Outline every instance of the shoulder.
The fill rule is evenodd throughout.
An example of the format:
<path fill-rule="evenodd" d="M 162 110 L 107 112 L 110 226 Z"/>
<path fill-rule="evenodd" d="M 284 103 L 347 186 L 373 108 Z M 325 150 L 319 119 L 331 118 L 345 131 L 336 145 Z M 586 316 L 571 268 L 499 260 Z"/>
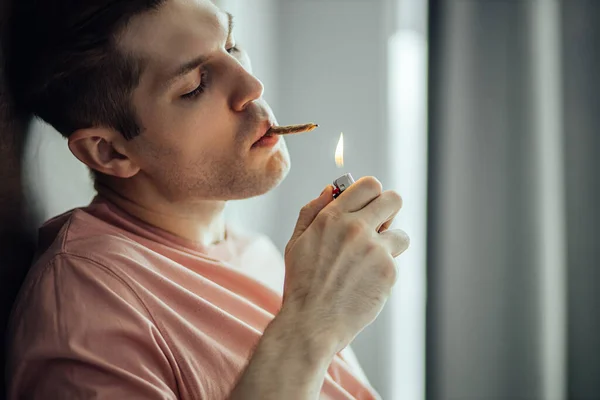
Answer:
<path fill-rule="evenodd" d="M 114 226 L 90 212 L 94 208 L 90 206 L 85 208 L 77 208 L 49 220 L 39 229 L 38 250 L 38 260 L 45 258 L 46 262 L 59 253 L 74 254 L 84 253 L 101 246 L 100 250 L 131 241 Z"/>
<path fill-rule="evenodd" d="M 147 260 L 150 250 L 142 245 L 133 236 L 83 209 L 76 209 L 66 214 L 49 221 L 40 230 L 40 243 L 38 247 L 38 254 L 29 274 L 28 281 L 33 281 L 53 271 L 57 273 L 70 272 L 74 280 L 75 274 L 84 272 L 90 274 L 104 275 L 116 280 L 127 277 L 125 270 L 134 264 L 141 265 Z"/>
<path fill-rule="evenodd" d="M 129 284 L 110 268 L 90 258 L 78 254 L 58 253 L 48 260 L 42 260 L 33 266 L 22 287 L 14 307 L 13 320 L 30 319 L 33 315 L 38 322 L 43 323 L 45 317 L 53 319 L 67 325 L 73 323 L 78 323 L 80 317 L 94 315 L 96 308 L 106 311 L 109 304 L 112 309 L 125 306 L 136 309 L 141 315 L 147 314 L 144 305 Z"/>
<path fill-rule="evenodd" d="M 90 259 L 70 254 L 60 253 L 46 263 L 36 265 L 28 275 L 14 305 L 8 331 L 8 336 L 16 351 L 36 343 L 68 343 L 70 337 L 78 332 L 83 334 L 91 327 L 107 327 L 129 320 L 135 320 L 140 326 L 153 324 L 151 317 L 142 301 L 125 281 L 108 268 Z"/>
<path fill-rule="evenodd" d="M 108 268 L 93 260 L 76 255 L 60 253 L 43 265 L 39 264 L 27 277 L 15 302 L 9 324 L 8 337 L 15 352 L 28 352 L 30 345 L 69 346 L 73 337 L 85 337 L 88 332 L 105 332 L 135 323 L 138 328 L 153 327 L 155 323 L 145 304 L 127 282 Z"/>
<path fill-rule="evenodd" d="M 7 373 L 14 391 L 20 393 L 30 390 L 47 391 L 50 386 L 54 392 L 65 393 L 74 388 L 90 387 L 96 390 L 106 390 L 95 386 L 99 381 L 114 382 L 113 390 L 126 392 L 138 390 L 131 385 L 142 383 L 146 391 L 150 383 L 165 390 L 175 386 L 168 358 L 169 348 L 154 320 L 141 300 L 126 282 L 108 268 L 93 260 L 77 255 L 60 253 L 44 264 L 39 264 L 37 270 L 28 277 L 13 310 L 7 334 Z M 133 382 L 131 376 L 137 376 Z"/>

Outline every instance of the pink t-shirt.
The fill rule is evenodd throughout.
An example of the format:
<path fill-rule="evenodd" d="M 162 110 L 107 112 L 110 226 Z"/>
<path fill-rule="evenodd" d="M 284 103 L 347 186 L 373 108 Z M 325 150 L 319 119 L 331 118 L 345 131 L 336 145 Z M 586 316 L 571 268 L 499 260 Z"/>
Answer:
<path fill-rule="evenodd" d="M 242 234 L 229 227 L 227 240 L 208 248 L 181 239 L 137 220 L 98 196 L 88 207 L 71 211 L 47 222 L 40 231 L 40 255 L 28 275 L 14 308 L 9 333 L 9 399 L 225 399 L 243 370 L 265 328 L 277 313 L 281 305 L 284 268 L 282 257 L 271 242 L 264 237 Z M 349 351 L 336 355 L 329 368 L 322 388 L 321 399 L 373 399 L 379 397 L 368 385 Z"/>

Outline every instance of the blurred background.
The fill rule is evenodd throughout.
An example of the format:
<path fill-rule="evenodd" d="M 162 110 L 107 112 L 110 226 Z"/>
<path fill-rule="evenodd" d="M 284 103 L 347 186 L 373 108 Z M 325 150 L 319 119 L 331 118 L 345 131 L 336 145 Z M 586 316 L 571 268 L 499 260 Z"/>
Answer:
<path fill-rule="evenodd" d="M 342 173 L 378 176 L 385 188 L 400 191 L 406 204 L 395 225 L 411 234 L 412 246 L 399 260 L 400 278 L 393 295 L 379 319 L 359 336 L 353 346 L 370 380 L 384 399 L 435 400 L 448 399 L 533 400 L 600 399 L 600 134 L 600 2 L 596 0 L 221 0 L 216 3 L 236 16 L 236 40 L 250 52 L 256 74 L 266 86 L 265 96 L 282 124 L 317 122 L 321 128 L 313 133 L 287 139 L 293 169 L 284 183 L 266 196 L 230 204 L 228 219 L 268 234 L 282 251 L 290 236 L 300 208 Z M 93 195 L 88 173 L 70 154 L 62 137 L 42 123 L 12 120 L 5 93 L 0 84 L 0 267 L 2 287 L 2 323 L 28 263 L 37 228 L 44 220 L 71 208 L 87 204 Z M 345 138 L 345 167 L 337 169 L 333 155 L 341 132 Z"/>

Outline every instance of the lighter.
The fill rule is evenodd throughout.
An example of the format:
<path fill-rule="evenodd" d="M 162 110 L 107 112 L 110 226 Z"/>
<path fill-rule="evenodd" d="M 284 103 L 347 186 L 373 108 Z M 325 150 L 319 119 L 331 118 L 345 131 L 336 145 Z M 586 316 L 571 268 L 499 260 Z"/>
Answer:
<path fill-rule="evenodd" d="M 355 181 L 350 173 L 348 173 L 344 175 L 335 180 L 333 183 L 334 188 L 333 193 L 333 198 L 335 199 L 336 198 L 355 182 Z"/>

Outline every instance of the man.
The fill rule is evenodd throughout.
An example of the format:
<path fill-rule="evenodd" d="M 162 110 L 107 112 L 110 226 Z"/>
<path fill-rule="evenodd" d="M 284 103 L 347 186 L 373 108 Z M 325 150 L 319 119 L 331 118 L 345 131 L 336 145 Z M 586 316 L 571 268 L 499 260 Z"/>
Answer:
<path fill-rule="evenodd" d="M 223 222 L 225 201 L 261 195 L 279 184 L 291 166 L 283 138 L 262 138 L 276 120 L 262 97 L 263 85 L 252 75 L 248 57 L 234 42 L 232 18 L 206 0 L 63 1 L 16 4 L 9 69 L 13 92 L 20 110 L 38 115 L 67 137 L 70 151 L 94 172 L 98 195 L 90 206 L 66 213 L 46 223 L 40 231 L 39 257 L 31 269 L 14 308 L 9 339 L 9 398 L 112 399 L 369 399 L 377 397 L 344 349 L 379 313 L 396 278 L 394 258 L 409 246 L 404 232 L 387 230 L 402 204 L 398 194 L 384 191 L 374 178 L 362 178 L 333 202 L 331 186 L 302 210 L 283 261 L 266 239 L 237 232 Z"/>

